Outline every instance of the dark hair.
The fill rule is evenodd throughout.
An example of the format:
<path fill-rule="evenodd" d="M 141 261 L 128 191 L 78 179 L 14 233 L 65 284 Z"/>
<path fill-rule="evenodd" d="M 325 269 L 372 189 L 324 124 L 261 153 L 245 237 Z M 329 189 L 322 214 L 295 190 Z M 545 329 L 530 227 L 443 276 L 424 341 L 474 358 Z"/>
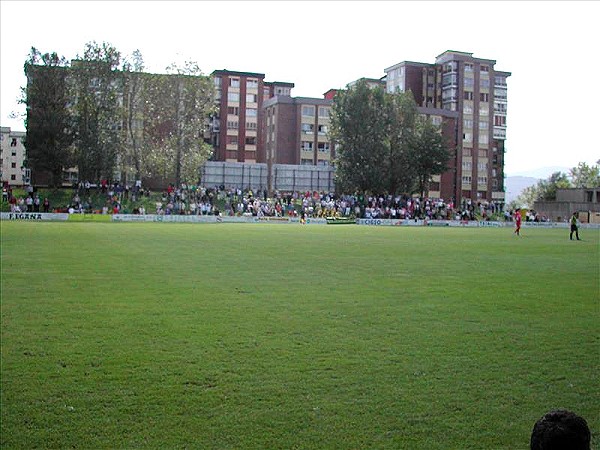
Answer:
<path fill-rule="evenodd" d="M 591 433 L 585 419 L 570 411 L 564 410 L 555 410 L 547 413 L 536 422 L 532 431 L 530 445 L 530 450 L 590 450 Z"/>

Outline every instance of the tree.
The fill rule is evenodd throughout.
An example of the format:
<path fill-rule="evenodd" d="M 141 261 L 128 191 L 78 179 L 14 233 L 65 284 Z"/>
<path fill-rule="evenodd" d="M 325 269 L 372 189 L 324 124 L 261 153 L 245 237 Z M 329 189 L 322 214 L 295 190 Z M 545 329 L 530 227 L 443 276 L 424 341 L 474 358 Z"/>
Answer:
<path fill-rule="evenodd" d="M 414 140 L 414 154 L 412 162 L 416 175 L 418 191 L 423 197 L 426 195 L 432 175 L 439 175 L 447 170 L 447 165 L 450 155 L 446 144 L 439 128 L 432 124 L 430 120 L 422 118 L 418 121 L 416 136 Z"/>
<path fill-rule="evenodd" d="M 557 189 L 563 189 L 572 187 L 567 175 L 561 172 L 555 172 L 545 180 L 540 180 L 536 185 L 530 186 L 523 190 L 514 202 L 516 207 L 533 208 L 533 204 L 537 201 L 551 201 L 556 199 L 556 193 Z"/>
<path fill-rule="evenodd" d="M 143 77 L 144 63 L 142 55 L 139 50 L 135 50 L 132 54 L 130 60 L 126 60 L 123 64 L 123 110 L 124 120 L 126 124 L 127 138 L 126 146 L 127 152 L 122 159 L 122 172 L 126 172 L 133 166 L 136 180 L 140 180 L 143 168 L 142 153 L 144 112 L 143 91 Z"/>
<path fill-rule="evenodd" d="M 144 131 L 148 145 L 147 166 L 150 172 L 162 174 L 164 178 L 173 176 L 177 185 L 183 182 L 194 183 L 198 181 L 200 167 L 211 155 L 212 147 L 204 142 L 204 130 L 210 113 L 214 111 L 214 87 L 211 78 L 202 74 L 197 63 L 189 61 L 180 66 L 173 64 L 167 68 L 168 75 L 153 75 L 144 79 Z"/>
<path fill-rule="evenodd" d="M 599 159 L 595 165 L 589 166 L 584 162 L 580 162 L 577 166 L 570 169 L 570 176 L 573 187 L 578 188 L 594 188 L 600 186 L 600 161 Z"/>
<path fill-rule="evenodd" d="M 66 59 L 55 52 L 43 54 L 33 46 L 24 66 L 24 71 L 27 78 L 27 87 L 23 89 L 23 97 L 21 101 L 26 105 L 26 117 L 25 121 L 26 129 L 25 146 L 27 150 L 27 164 L 31 170 L 33 184 L 40 181 L 43 172 L 50 173 L 49 185 L 56 188 L 61 186 L 63 168 L 72 162 L 72 151 L 71 146 L 73 139 L 72 118 L 68 108 L 69 100 L 66 80 L 68 68 L 68 63 Z"/>
<path fill-rule="evenodd" d="M 360 80 L 356 85 L 344 91 L 338 91 L 334 99 L 332 107 L 330 136 L 336 144 L 336 184 L 342 191 L 383 192 L 385 182 L 382 172 L 382 161 L 387 160 L 386 150 L 388 126 L 384 107 L 385 103 L 385 95 L 381 87 L 371 89 L 364 80 Z"/>
<path fill-rule="evenodd" d="M 121 57 L 120 52 L 109 43 L 88 42 L 85 47 L 84 53 L 73 62 L 70 73 L 71 95 L 74 100 L 73 110 L 76 129 L 76 159 L 80 180 L 90 180 L 97 181 L 103 178 L 112 180 L 118 156 L 123 150 L 122 115 L 122 78 L 117 70 Z"/>
<path fill-rule="evenodd" d="M 417 191 L 425 193 L 432 175 L 442 173 L 446 168 L 449 154 L 439 129 L 419 116 L 415 100 L 411 92 L 385 93 L 381 87 L 370 88 L 365 80 L 360 80 L 357 84 L 345 91 L 338 92 L 333 103 L 331 119 L 332 130 L 331 137 L 336 143 L 336 184 L 340 190 L 395 194 L 400 193 L 412 194 Z"/>

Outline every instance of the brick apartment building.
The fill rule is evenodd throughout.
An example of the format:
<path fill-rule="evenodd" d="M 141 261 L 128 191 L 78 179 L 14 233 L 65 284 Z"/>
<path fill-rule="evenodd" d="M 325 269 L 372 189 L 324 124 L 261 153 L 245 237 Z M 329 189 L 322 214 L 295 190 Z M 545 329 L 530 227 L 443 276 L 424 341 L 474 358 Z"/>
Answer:
<path fill-rule="evenodd" d="M 276 96 L 267 100 L 264 105 L 266 118 L 264 132 L 267 156 L 273 164 L 292 164 L 326 166 L 330 165 L 334 157 L 334 150 L 328 135 L 332 100 L 326 99 L 299 97 L 295 98 L 283 96 Z"/>
<path fill-rule="evenodd" d="M 212 74 L 215 85 L 218 114 L 210 120 L 209 133 L 208 138 L 214 149 L 213 159 L 219 161 L 256 163 L 266 161 L 264 139 L 262 131 L 264 124 L 264 101 L 275 96 L 289 96 L 294 84 L 285 82 L 268 82 L 264 81 L 265 74 L 259 73 L 216 70 Z"/>
<path fill-rule="evenodd" d="M 495 60 L 476 58 L 469 53 L 448 50 L 437 57 L 434 64 L 405 61 L 385 69 L 386 90 L 390 92 L 411 90 L 418 105 L 422 107 L 441 109 L 456 113 L 457 153 L 450 167 L 455 172 L 442 175 L 442 185 L 452 179 L 455 184 L 453 197 L 458 201 L 464 198 L 468 199 L 504 203 L 504 161 L 506 130 L 507 102 L 507 79 L 512 73 L 495 70 Z"/>

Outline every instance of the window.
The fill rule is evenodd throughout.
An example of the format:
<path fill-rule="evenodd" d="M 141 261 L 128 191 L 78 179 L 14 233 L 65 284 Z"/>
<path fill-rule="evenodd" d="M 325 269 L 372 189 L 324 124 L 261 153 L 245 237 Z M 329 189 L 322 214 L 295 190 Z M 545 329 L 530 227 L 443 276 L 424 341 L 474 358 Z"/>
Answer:
<path fill-rule="evenodd" d="M 247 122 L 246 125 L 246 129 L 251 130 L 256 130 L 257 128 L 257 123 L 255 122 Z"/>
<path fill-rule="evenodd" d="M 301 161 L 301 165 L 311 165 L 313 164 L 313 160 L 312 159 L 302 158 Z"/>
<path fill-rule="evenodd" d="M 488 116 L 489 114 L 489 107 L 486 105 L 482 105 L 484 106 L 480 106 L 479 111 L 479 115 L 482 116 Z"/>
<path fill-rule="evenodd" d="M 468 157 L 472 156 L 472 149 L 470 148 L 463 148 L 462 153 L 463 156 L 467 156 Z"/>
<path fill-rule="evenodd" d="M 227 114 L 234 115 L 239 115 L 239 107 L 228 107 L 227 110 Z"/>
<path fill-rule="evenodd" d="M 490 83 L 489 79 L 483 78 L 480 79 L 480 84 L 481 88 L 485 89 L 489 89 L 490 85 Z"/>
<path fill-rule="evenodd" d="M 465 72 L 473 72 L 473 64 L 467 63 L 466 62 L 464 68 Z"/>
<path fill-rule="evenodd" d="M 464 78 L 464 87 L 467 88 L 471 88 L 471 90 L 474 86 L 474 79 L 472 78 Z"/>
<path fill-rule="evenodd" d="M 463 136 L 463 142 L 472 142 L 472 133 L 464 133 Z"/>
<path fill-rule="evenodd" d="M 327 166 L 329 165 L 329 161 L 327 160 L 320 160 L 319 158 L 317 165 L 322 166 Z"/>
<path fill-rule="evenodd" d="M 465 162 L 462 162 L 462 170 L 465 171 L 471 171 L 472 169 L 472 162 L 467 161 L 463 161 Z"/>
<path fill-rule="evenodd" d="M 499 113 L 502 114 L 506 114 L 507 108 L 507 104 L 503 103 L 494 102 L 494 111 Z"/>
<path fill-rule="evenodd" d="M 329 143 L 325 143 L 321 142 L 319 143 L 317 148 L 319 152 L 329 152 L 330 150 Z"/>
<path fill-rule="evenodd" d="M 16 156 L 16 150 L 12 150 L 11 152 L 11 156 L 14 156 L 12 157 Z"/>
<path fill-rule="evenodd" d="M 230 78 L 229 81 L 229 85 L 230 87 L 239 88 L 240 86 L 240 82 L 239 78 Z"/>
<path fill-rule="evenodd" d="M 473 120 L 471 119 L 464 119 L 463 122 L 463 127 L 471 129 L 473 126 Z"/>
<path fill-rule="evenodd" d="M 489 141 L 489 137 L 487 133 L 481 133 L 483 134 L 479 134 L 479 144 L 488 144 Z"/>
<path fill-rule="evenodd" d="M 221 86 L 222 81 L 221 77 L 215 77 L 214 80 L 214 84 L 215 86 L 220 88 Z"/>
<path fill-rule="evenodd" d="M 16 162 L 12 162 L 11 164 L 11 168 L 15 169 L 16 167 Z"/>
<path fill-rule="evenodd" d="M 318 130 L 317 130 L 319 135 L 326 135 L 328 130 L 328 126 L 326 125 L 318 125 Z"/>
<path fill-rule="evenodd" d="M 250 89 L 254 88 L 258 88 L 258 80 L 256 79 L 247 79 L 246 83 L 246 87 Z"/>
<path fill-rule="evenodd" d="M 12 174 L 14 175 L 11 175 L 11 179 L 12 181 L 16 180 L 16 175 Z"/>
<path fill-rule="evenodd" d="M 304 151 L 312 151 L 313 149 L 313 143 L 308 141 L 302 141 L 301 145 L 301 149 Z"/>
<path fill-rule="evenodd" d="M 494 116 L 494 126 L 506 126 L 506 117 L 504 116 Z"/>
<path fill-rule="evenodd" d="M 463 95 L 464 100 L 473 100 L 473 92 L 468 91 L 464 91 L 464 97 Z"/>
<path fill-rule="evenodd" d="M 256 117 L 257 115 L 257 109 L 255 108 L 246 108 L 246 116 L 249 117 Z"/>
<path fill-rule="evenodd" d="M 480 66 L 480 71 L 483 72 L 489 72 L 489 66 L 483 65 Z"/>
<path fill-rule="evenodd" d="M 466 114 L 472 114 L 473 112 L 473 108 L 472 104 L 468 103 L 464 103 L 463 106 L 463 113 Z"/>
<path fill-rule="evenodd" d="M 472 181 L 472 177 L 470 176 L 462 176 L 462 183 L 465 184 L 470 184 Z"/>
<path fill-rule="evenodd" d="M 303 123 L 301 125 L 301 131 L 304 133 L 313 133 L 314 127 L 314 125 L 313 124 Z"/>
<path fill-rule="evenodd" d="M 488 122 L 486 121 L 479 121 L 479 129 L 484 130 L 488 129 Z"/>
<path fill-rule="evenodd" d="M 227 121 L 227 129 L 238 129 L 238 121 Z"/>
<path fill-rule="evenodd" d="M 248 145 L 256 145 L 256 136 L 246 136 L 245 139 L 245 144 Z"/>
<path fill-rule="evenodd" d="M 478 184 L 482 185 L 483 184 L 487 184 L 487 177 L 483 176 L 479 177 L 478 178 Z"/>
<path fill-rule="evenodd" d="M 17 145 L 17 138 L 12 138 L 10 146 L 12 147 L 16 147 Z"/>
<path fill-rule="evenodd" d="M 488 102 L 489 100 L 489 94 L 487 93 L 480 93 L 480 101 L 483 102 Z"/>
<path fill-rule="evenodd" d="M 495 85 L 500 86 L 505 86 L 506 84 L 506 78 L 504 77 L 499 76 L 495 76 Z"/>
<path fill-rule="evenodd" d="M 442 123 L 442 117 L 438 116 L 431 116 L 431 121 L 433 125 L 440 126 Z"/>
<path fill-rule="evenodd" d="M 483 172 L 483 171 L 487 171 L 487 163 L 483 162 L 479 162 L 481 163 L 478 163 L 478 171 Z"/>
<path fill-rule="evenodd" d="M 239 102 L 240 98 L 240 94 L 236 92 L 228 92 L 228 101 L 233 102 Z"/>
<path fill-rule="evenodd" d="M 302 106 L 302 115 L 305 116 L 314 116 L 315 114 L 315 107 L 313 106 Z"/>
<path fill-rule="evenodd" d="M 330 108 L 323 107 L 319 107 L 319 117 L 329 117 L 330 115 Z"/>
<path fill-rule="evenodd" d="M 478 152 L 478 157 L 481 158 L 486 158 L 487 156 L 487 150 L 483 149 L 479 149 Z"/>
<path fill-rule="evenodd" d="M 238 141 L 238 136 L 232 136 L 228 135 L 227 138 L 227 145 L 237 145 Z"/>
<path fill-rule="evenodd" d="M 257 95 L 255 94 L 246 94 L 246 102 L 249 103 L 255 103 L 257 100 Z"/>

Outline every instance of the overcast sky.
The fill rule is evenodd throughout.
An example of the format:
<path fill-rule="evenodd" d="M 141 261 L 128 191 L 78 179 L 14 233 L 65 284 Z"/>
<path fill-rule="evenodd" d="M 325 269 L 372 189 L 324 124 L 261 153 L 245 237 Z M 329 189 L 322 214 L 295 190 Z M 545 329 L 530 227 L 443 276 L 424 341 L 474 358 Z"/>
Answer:
<path fill-rule="evenodd" d="M 82 52 L 86 41 L 109 42 L 126 55 L 137 49 L 141 50 L 148 72 L 162 72 L 172 62 L 197 61 L 205 74 L 221 69 L 264 73 L 266 81 L 284 81 L 296 83 L 291 96 L 319 97 L 330 88 L 340 88 L 361 77 L 378 78 L 384 75 L 384 69 L 402 61 L 435 62 L 436 56 L 449 49 L 473 53 L 474 57 L 497 60 L 495 69 L 512 72 L 508 82 L 507 150 L 505 172 L 510 175 L 550 166 L 572 167 L 580 162 L 595 163 L 600 157 L 600 144 L 597 138 L 600 64 L 598 55 L 600 2 L 522 1 L 411 2 L 407 1 L 264 1 L 184 1 L 105 1 L 101 2 L 11 1 L 1 0 L 0 5 L 1 108 L 0 124 L 19 131 L 24 131 L 23 119 L 9 119 L 11 113 L 25 111 L 17 102 L 20 86 L 24 86 L 23 64 L 32 45 L 43 52 L 56 52 L 70 59 Z"/>

